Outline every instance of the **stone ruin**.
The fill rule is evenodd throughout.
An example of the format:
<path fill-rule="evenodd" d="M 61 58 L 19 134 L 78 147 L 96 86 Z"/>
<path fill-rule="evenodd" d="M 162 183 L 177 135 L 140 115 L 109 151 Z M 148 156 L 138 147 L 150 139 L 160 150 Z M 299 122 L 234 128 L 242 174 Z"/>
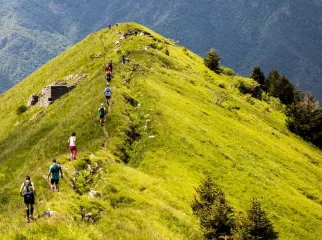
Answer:
<path fill-rule="evenodd" d="M 39 102 L 41 107 L 46 107 L 62 96 L 64 95 L 74 88 L 76 86 L 72 86 L 68 87 L 67 85 L 50 85 L 43 88 L 43 89 L 39 98 Z"/>
<path fill-rule="evenodd" d="M 39 96 L 37 95 L 31 95 L 28 101 L 27 106 L 28 107 L 35 105 L 38 101 L 39 100 Z"/>
<path fill-rule="evenodd" d="M 66 85 L 50 85 L 43 88 L 40 95 L 31 95 L 28 102 L 27 106 L 29 107 L 34 105 L 39 102 L 40 106 L 42 107 L 46 107 L 48 106 L 56 100 L 58 99 L 76 87 L 76 85 L 69 86 L 69 87 Z"/>

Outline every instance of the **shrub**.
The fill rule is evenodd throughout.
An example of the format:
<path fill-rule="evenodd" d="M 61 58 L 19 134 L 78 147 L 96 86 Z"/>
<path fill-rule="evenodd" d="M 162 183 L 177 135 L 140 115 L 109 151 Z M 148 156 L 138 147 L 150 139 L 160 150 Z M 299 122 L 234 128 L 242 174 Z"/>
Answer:
<path fill-rule="evenodd" d="M 233 69 L 221 66 L 218 68 L 220 69 L 220 73 L 227 76 L 235 76 L 236 74 L 236 73 Z"/>
<path fill-rule="evenodd" d="M 215 96 L 214 94 L 213 103 L 214 103 L 219 106 L 222 106 L 223 103 L 228 100 L 228 97 L 226 93 L 221 91 L 218 91 L 214 92 Z"/>
<path fill-rule="evenodd" d="M 219 65 L 220 61 L 220 57 L 216 51 L 215 49 L 210 49 L 207 53 L 205 59 L 204 57 L 204 62 L 205 66 L 212 70 L 213 71 L 217 73 L 220 73 Z"/>
<path fill-rule="evenodd" d="M 25 105 L 20 105 L 22 106 L 18 107 L 16 111 L 17 115 L 21 115 L 23 113 L 27 110 L 27 106 Z"/>
<path fill-rule="evenodd" d="M 242 79 L 239 79 L 237 86 L 238 90 L 242 93 L 245 94 L 249 94 L 253 97 L 259 99 L 261 99 L 261 92 L 262 92 L 259 84 L 255 82 L 250 81 L 248 82 Z"/>
<path fill-rule="evenodd" d="M 216 239 L 224 236 L 225 237 L 231 235 L 232 230 L 234 225 L 234 214 L 233 209 L 229 206 L 227 202 L 224 194 L 220 188 L 214 183 L 212 179 L 208 176 L 206 180 L 203 181 L 200 187 L 196 189 L 197 194 L 192 204 L 192 208 L 194 213 L 199 219 L 206 239 Z"/>

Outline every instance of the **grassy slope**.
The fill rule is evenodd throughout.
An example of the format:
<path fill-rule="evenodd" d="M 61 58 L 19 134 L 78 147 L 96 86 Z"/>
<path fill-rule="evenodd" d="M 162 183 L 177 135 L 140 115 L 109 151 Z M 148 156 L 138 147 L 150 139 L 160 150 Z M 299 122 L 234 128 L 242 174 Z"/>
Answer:
<path fill-rule="evenodd" d="M 280 234 L 281 239 L 318 239 L 322 234 L 321 152 L 290 133 L 285 126 L 285 116 L 273 106 L 261 101 L 250 102 L 248 97 L 240 94 L 234 86 L 239 79 L 216 75 L 205 68 L 200 57 L 172 44 L 155 33 L 136 24 L 122 24 L 118 27 L 93 34 L 41 68 L 11 90 L 0 96 L 0 184 L 4 187 L 0 189 L 1 234 L 10 239 L 53 239 L 119 239 L 197 239 L 202 236 L 197 221 L 193 216 L 189 205 L 193 199 L 194 189 L 206 173 L 210 173 L 226 193 L 231 204 L 237 209 L 243 211 L 248 207 L 252 197 L 258 197 Z M 81 81 L 77 88 L 47 108 L 33 107 L 20 116 L 16 116 L 15 109 L 26 102 L 30 94 L 40 92 L 42 87 L 80 71 L 90 76 Z M 40 218 L 28 226 L 23 221 L 23 203 L 17 192 L 25 174 L 30 174 L 38 189 L 36 213 L 40 214 L 48 208 L 57 212 L 52 218 Z M 98 125 L 97 107 L 103 101 L 104 75 L 102 68 L 105 60 L 112 58 L 115 63 L 115 77 L 112 82 L 113 96 L 111 112 L 107 118 L 108 140 Z M 67 176 L 62 183 L 62 192 L 51 194 L 44 178 L 52 157 L 57 158 L 64 168 Z M 66 142 L 72 130 L 77 132 L 80 154 L 78 159 L 90 159 L 91 164 L 97 163 L 103 168 L 96 174 L 91 176 L 82 164 L 85 160 L 69 163 Z M 123 32 L 134 28 L 141 28 L 152 33 L 158 41 L 144 36 L 131 37 L 121 43 L 121 50 L 131 58 L 131 63 L 124 67 L 119 64 L 121 54 L 114 51 L 119 29 Z M 100 213 L 101 219 L 92 225 L 81 221 L 81 214 L 86 212 Z M 75 193 L 70 186 L 74 166 L 79 172 L 77 184 L 82 195 Z M 90 186 L 101 193 L 100 198 L 91 199 L 87 195 Z M 213 103 L 214 97 L 225 94 L 226 100 L 220 107 Z M 131 129 L 142 136 L 134 140 L 126 140 Z M 147 51 L 142 48 L 152 43 L 159 45 L 159 50 L 151 48 Z M 106 53 L 97 59 L 89 57 L 102 52 Z M 119 164 L 119 158 L 128 160 L 129 164 Z M 135 71 L 131 70 L 131 64 L 140 64 Z M 163 54 L 166 47 L 170 50 L 170 57 Z M 44 112 L 33 120 L 28 120 L 39 112 Z M 226 89 L 218 88 L 219 83 L 226 84 Z M 107 148 L 101 148 L 101 144 L 107 141 Z"/>

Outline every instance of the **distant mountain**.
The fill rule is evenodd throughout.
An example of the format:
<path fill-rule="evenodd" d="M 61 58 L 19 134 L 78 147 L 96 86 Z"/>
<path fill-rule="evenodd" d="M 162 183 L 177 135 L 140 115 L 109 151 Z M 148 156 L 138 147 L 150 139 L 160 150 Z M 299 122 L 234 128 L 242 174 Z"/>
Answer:
<path fill-rule="evenodd" d="M 144 0 L 139 1 L 129 0 L 122 1 L 112 0 L 107 2 L 95 0 L 90 1 L 54 0 L 22 0 L 16 3 L 1 4 L 0 17 L 1 21 L 0 34 L 0 62 L 1 82 L 7 82 L 8 78 L 11 84 L 21 79 L 54 56 L 92 31 L 96 31 L 110 23 L 126 21 L 134 21 L 142 23 L 160 32 L 165 36 L 179 40 L 181 44 L 203 55 L 211 46 L 218 50 L 222 58 L 222 64 L 232 67 L 241 75 L 249 75 L 253 67 L 258 64 L 267 72 L 275 68 L 289 77 L 293 82 L 306 90 L 310 90 L 322 100 L 322 86 L 321 82 L 322 70 L 321 64 L 322 54 L 322 3 L 316 0 L 300 1 L 283 0 L 279 1 L 250 0 L 240 1 L 228 0 L 206 1 L 194 1 L 188 2 L 183 0 L 169 1 Z M 2 90 L 6 89 L 8 85 L 2 86 Z"/>

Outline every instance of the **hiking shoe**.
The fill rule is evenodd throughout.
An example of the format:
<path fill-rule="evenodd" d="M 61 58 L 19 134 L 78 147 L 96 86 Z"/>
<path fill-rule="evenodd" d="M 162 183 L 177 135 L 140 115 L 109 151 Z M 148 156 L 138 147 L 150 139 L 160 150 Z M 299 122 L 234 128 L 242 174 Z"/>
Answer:
<path fill-rule="evenodd" d="M 29 223 L 30 223 L 30 218 L 28 217 L 26 217 L 26 222 Z"/>

